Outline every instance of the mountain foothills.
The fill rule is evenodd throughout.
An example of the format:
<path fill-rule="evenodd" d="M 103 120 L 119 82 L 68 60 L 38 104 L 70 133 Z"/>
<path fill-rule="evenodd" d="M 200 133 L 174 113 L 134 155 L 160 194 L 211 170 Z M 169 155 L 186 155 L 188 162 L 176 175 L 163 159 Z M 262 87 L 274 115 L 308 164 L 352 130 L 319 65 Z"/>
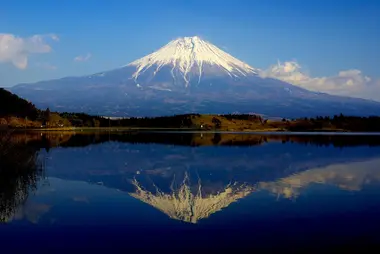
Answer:
<path fill-rule="evenodd" d="M 132 117 L 173 115 L 194 113 L 209 114 L 248 113 L 253 112 L 268 116 L 291 118 L 308 117 L 315 117 L 319 115 L 333 116 L 341 114 L 363 116 L 380 115 L 380 103 L 362 99 L 334 96 L 323 93 L 314 92 L 271 78 L 263 78 L 260 74 L 260 70 L 254 68 L 223 51 L 214 45 L 197 37 L 184 37 L 172 41 L 155 52 L 124 66 L 116 69 L 81 77 L 69 77 L 30 84 L 20 84 L 10 88 L 12 92 L 35 103 L 40 108 L 49 108 L 54 111 L 67 112 L 85 112 L 92 115 L 125 116 Z"/>

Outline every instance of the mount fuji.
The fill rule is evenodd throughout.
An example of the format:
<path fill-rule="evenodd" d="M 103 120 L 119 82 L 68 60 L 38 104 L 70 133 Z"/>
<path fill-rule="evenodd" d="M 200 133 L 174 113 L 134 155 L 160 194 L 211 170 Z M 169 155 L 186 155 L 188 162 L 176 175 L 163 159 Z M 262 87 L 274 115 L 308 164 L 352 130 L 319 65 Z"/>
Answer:
<path fill-rule="evenodd" d="M 53 110 L 61 111 L 82 112 L 99 115 L 128 116 L 153 116 L 192 113 L 208 113 L 213 114 L 238 112 L 243 113 L 259 113 L 270 116 L 291 117 L 297 117 L 340 114 L 359 115 L 380 115 L 380 103 L 368 100 L 336 96 L 323 93 L 314 92 L 271 78 L 261 78 L 260 71 L 239 60 L 210 43 L 203 40 L 198 37 L 184 37 L 172 41 L 153 53 L 116 69 L 81 77 L 69 77 L 30 84 L 20 84 L 10 88 L 11 92 L 31 101 L 41 108 L 49 107 Z"/>

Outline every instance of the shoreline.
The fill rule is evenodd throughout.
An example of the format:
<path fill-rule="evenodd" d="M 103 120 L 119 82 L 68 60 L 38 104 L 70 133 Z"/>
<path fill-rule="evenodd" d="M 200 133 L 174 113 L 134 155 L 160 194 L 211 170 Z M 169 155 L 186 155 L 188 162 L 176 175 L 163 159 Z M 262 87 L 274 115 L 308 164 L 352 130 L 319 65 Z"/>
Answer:
<path fill-rule="evenodd" d="M 356 135 L 380 135 L 380 132 L 356 132 L 345 130 L 316 130 L 294 131 L 289 131 L 281 129 L 262 129 L 254 130 L 250 129 L 240 130 L 227 130 L 223 129 L 207 130 L 203 129 L 183 128 L 161 128 L 139 127 L 99 127 L 101 128 L 93 127 L 72 127 L 68 128 L 34 128 L 30 129 L 18 128 L 12 128 L 0 129 L 0 131 L 25 132 L 73 132 L 77 133 L 90 132 L 155 132 L 178 133 L 205 133 L 236 134 L 266 134 L 289 135 Z"/>

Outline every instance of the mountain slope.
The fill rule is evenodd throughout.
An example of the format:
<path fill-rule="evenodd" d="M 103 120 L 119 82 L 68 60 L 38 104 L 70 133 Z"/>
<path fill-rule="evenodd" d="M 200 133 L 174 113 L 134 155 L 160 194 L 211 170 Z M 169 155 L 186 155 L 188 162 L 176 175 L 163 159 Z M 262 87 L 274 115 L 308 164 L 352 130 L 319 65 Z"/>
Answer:
<path fill-rule="evenodd" d="M 170 42 L 166 45 L 153 53 L 117 69 L 82 77 L 72 77 L 29 84 L 20 84 L 10 89 L 17 94 L 34 102 L 38 106 L 44 108 L 49 107 L 55 110 L 85 112 L 93 114 L 127 116 L 152 116 L 191 113 L 231 113 L 237 111 L 243 113 L 255 112 L 273 116 L 292 117 L 339 114 L 356 115 L 367 115 L 380 114 L 380 103 L 359 99 L 335 96 L 313 92 L 275 79 L 261 78 L 258 74 L 258 70 L 237 59 L 208 42 L 202 40 L 198 37 L 184 37 Z"/>

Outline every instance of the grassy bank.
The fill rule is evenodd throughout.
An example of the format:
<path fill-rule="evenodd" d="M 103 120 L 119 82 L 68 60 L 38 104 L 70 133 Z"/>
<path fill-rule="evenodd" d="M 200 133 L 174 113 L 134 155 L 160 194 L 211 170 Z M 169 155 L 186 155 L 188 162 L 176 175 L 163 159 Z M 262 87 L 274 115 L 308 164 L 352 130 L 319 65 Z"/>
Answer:
<path fill-rule="evenodd" d="M 65 127 L 59 128 L 42 128 L 22 129 L 18 129 L 16 130 L 31 131 L 41 131 L 46 132 L 53 131 L 66 132 L 64 131 L 73 132 L 84 132 L 111 131 L 134 131 L 143 130 L 156 131 L 154 130 L 161 131 L 198 131 L 201 129 L 185 128 L 159 128 L 151 127 L 153 128 L 145 127 Z"/>

